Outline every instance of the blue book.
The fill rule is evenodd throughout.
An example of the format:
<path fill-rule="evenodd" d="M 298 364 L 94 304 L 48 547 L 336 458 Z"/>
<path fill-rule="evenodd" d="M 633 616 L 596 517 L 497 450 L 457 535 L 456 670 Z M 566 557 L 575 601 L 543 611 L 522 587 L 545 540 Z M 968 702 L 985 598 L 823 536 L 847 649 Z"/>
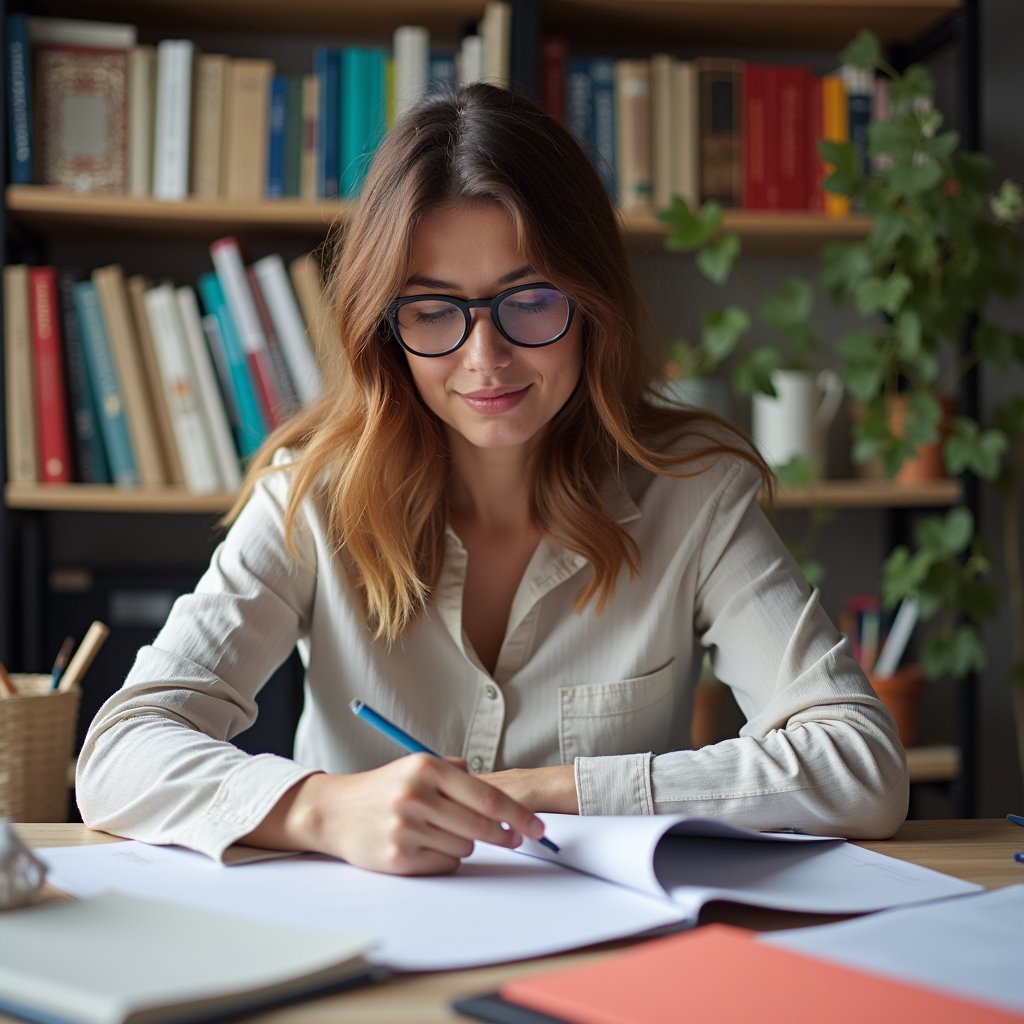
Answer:
<path fill-rule="evenodd" d="M 301 174 L 303 139 L 303 113 L 302 106 L 303 88 L 302 75 L 287 75 L 286 80 L 286 106 L 284 140 L 284 196 L 298 198 L 301 191 Z"/>
<path fill-rule="evenodd" d="M 83 483 L 98 484 L 109 484 L 111 480 L 99 424 L 99 415 L 94 396 L 88 382 L 78 318 L 75 309 L 74 288 L 77 278 L 73 272 L 61 269 L 58 273 L 58 287 L 69 409 L 75 460 L 75 479 Z"/>
<path fill-rule="evenodd" d="M 368 53 L 367 48 L 356 46 L 347 46 L 342 50 L 341 65 L 341 99 L 340 122 L 341 146 L 341 195 L 346 198 L 353 198 L 358 195 L 364 172 L 362 164 L 370 131 L 370 118 L 369 98 L 366 94 Z"/>
<path fill-rule="evenodd" d="M 250 373 L 248 364 L 236 326 L 230 312 L 220 279 L 213 271 L 199 276 L 198 289 L 204 310 L 213 317 L 217 325 L 232 388 L 234 400 L 238 415 L 238 447 L 243 458 L 247 458 L 256 451 L 267 435 L 267 424 Z"/>
<path fill-rule="evenodd" d="M 285 144 L 287 113 L 287 81 L 285 75 L 275 73 L 271 82 L 268 115 L 268 131 L 267 170 L 265 188 L 266 197 L 272 199 L 283 198 L 285 191 Z"/>
<path fill-rule="evenodd" d="M 456 65 L 454 53 L 434 51 L 429 54 L 427 93 L 450 87 L 454 87 L 457 83 Z"/>
<path fill-rule="evenodd" d="M 339 48 L 318 45 L 313 52 L 313 68 L 319 84 L 319 106 L 317 130 L 318 141 L 317 158 L 317 187 L 319 197 L 327 199 L 340 197 L 340 171 L 341 161 L 340 138 L 341 119 L 340 106 L 340 77 L 341 55 Z"/>
<path fill-rule="evenodd" d="M 33 141 L 33 128 L 31 102 L 31 65 L 25 14 L 13 13 L 7 17 L 7 66 L 9 174 L 10 183 L 15 185 L 32 184 L 34 180 Z"/>
<path fill-rule="evenodd" d="M 593 84 L 590 73 L 590 57 L 570 56 L 567 62 L 566 81 L 566 125 L 592 161 L 594 152 L 594 123 Z"/>
<path fill-rule="evenodd" d="M 388 51 L 378 47 L 368 49 L 364 55 L 363 72 L 368 124 L 362 163 L 362 173 L 358 180 L 360 188 L 375 154 L 388 129 L 387 77 Z"/>
<path fill-rule="evenodd" d="M 140 481 L 124 409 L 122 388 L 114 361 L 97 291 L 93 281 L 79 281 L 73 286 L 75 306 L 82 340 L 87 376 L 99 414 L 99 422 L 112 479 L 117 487 L 136 487 Z"/>
<path fill-rule="evenodd" d="M 615 59 L 606 57 L 591 58 L 589 70 L 592 83 L 593 125 L 593 146 L 592 159 L 613 203 L 617 202 L 618 194 L 616 172 L 617 161 L 616 144 L 616 128 Z"/>

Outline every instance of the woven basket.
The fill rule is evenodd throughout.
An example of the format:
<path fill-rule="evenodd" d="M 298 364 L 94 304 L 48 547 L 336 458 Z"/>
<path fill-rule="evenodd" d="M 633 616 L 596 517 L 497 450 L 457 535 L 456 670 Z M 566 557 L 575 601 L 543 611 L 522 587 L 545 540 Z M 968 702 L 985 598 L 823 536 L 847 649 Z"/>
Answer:
<path fill-rule="evenodd" d="M 15 695 L 0 698 L 0 814 L 18 822 L 62 822 L 67 820 L 69 795 L 69 770 L 74 746 L 77 716 L 81 691 L 77 686 L 65 692 L 50 691 L 51 679 L 49 675 L 12 675 L 11 679 L 17 691 Z"/>

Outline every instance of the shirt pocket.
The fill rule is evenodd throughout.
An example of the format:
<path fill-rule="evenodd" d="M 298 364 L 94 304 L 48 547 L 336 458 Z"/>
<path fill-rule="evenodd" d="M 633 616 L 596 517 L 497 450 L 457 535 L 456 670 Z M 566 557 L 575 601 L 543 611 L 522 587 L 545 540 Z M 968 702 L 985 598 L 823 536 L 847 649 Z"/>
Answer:
<path fill-rule="evenodd" d="M 657 751 L 666 748 L 672 729 L 675 686 L 674 670 L 675 659 L 650 674 L 616 682 L 559 687 L 559 744 L 562 763 L 570 763 L 578 756 L 599 756 Z"/>

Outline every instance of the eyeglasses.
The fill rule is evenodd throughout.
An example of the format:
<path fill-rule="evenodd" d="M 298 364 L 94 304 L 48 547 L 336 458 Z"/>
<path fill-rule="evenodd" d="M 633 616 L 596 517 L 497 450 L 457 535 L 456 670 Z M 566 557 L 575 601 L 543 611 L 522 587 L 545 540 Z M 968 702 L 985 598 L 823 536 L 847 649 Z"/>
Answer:
<path fill-rule="evenodd" d="M 387 308 L 386 317 L 397 340 L 409 353 L 428 358 L 451 354 L 463 345 L 472 329 L 472 309 L 489 308 L 492 321 L 504 338 L 514 345 L 531 348 L 549 345 L 561 339 L 568 331 L 576 308 L 575 301 L 549 283 L 533 283 L 509 288 L 488 299 L 465 300 L 441 294 L 414 295 L 396 299 Z"/>

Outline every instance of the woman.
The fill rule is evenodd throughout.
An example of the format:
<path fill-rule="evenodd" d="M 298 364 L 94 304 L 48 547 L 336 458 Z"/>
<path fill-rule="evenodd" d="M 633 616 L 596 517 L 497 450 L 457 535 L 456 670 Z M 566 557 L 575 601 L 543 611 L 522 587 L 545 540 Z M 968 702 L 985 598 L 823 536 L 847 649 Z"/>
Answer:
<path fill-rule="evenodd" d="M 379 150 L 345 239 L 333 284 L 341 343 L 324 400 L 274 432 L 253 464 L 226 538 L 194 593 L 180 599 L 153 645 L 143 649 L 124 686 L 95 717 L 78 766 L 77 795 L 87 824 L 151 842 L 183 844 L 216 857 L 232 842 L 326 852 L 370 869 L 401 873 L 451 872 L 479 839 L 511 847 L 544 831 L 534 811 L 634 814 L 687 811 L 749 825 L 880 838 L 893 832 L 906 813 L 908 783 L 894 725 L 758 507 L 768 470 L 739 434 L 712 416 L 658 404 L 640 333 L 641 309 L 610 201 L 581 149 L 559 125 L 527 100 L 477 84 L 425 102 L 396 125 Z M 294 760 L 243 754 L 229 742 L 255 719 L 257 691 L 297 643 L 308 673 Z M 739 737 L 698 750 L 686 749 L 695 676 L 704 649 L 748 719 Z M 448 759 L 405 756 L 348 712 L 350 699 L 363 699 Z"/>

